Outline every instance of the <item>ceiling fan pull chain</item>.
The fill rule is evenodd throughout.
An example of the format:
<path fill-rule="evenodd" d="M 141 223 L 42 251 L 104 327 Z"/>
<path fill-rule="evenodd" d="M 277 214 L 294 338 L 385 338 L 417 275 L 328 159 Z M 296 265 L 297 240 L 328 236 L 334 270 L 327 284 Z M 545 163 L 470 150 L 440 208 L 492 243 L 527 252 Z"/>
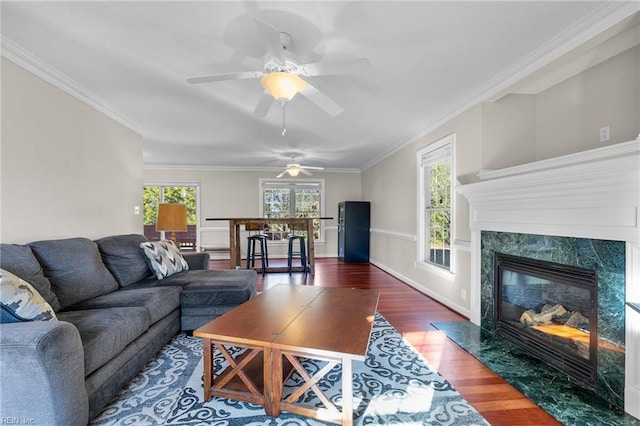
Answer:
<path fill-rule="evenodd" d="M 282 107 L 282 136 L 285 136 L 286 132 L 286 128 L 285 111 L 285 107 L 286 103 L 284 102 L 281 103 Z"/>

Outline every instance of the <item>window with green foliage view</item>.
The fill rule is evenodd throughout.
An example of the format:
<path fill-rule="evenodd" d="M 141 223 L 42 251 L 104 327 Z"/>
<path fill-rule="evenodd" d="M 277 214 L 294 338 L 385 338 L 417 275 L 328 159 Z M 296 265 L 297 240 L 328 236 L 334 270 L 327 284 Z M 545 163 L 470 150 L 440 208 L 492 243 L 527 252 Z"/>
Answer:
<path fill-rule="evenodd" d="M 427 207 L 428 215 L 429 243 L 429 262 L 448 267 L 450 266 L 450 259 L 451 237 L 450 233 L 451 227 L 451 169 L 449 160 L 432 164 L 429 168 L 429 204 Z"/>
<path fill-rule="evenodd" d="M 197 222 L 197 186 L 177 186 L 149 185 L 143 187 L 143 222 L 145 234 L 149 240 L 155 240 L 160 239 L 160 234 L 155 231 L 155 226 L 157 219 L 157 214 L 158 204 L 163 203 L 178 203 L 187 205 L 187 224 L 189 228 L 195 229 Z"/>
<path fill-rule="evenodd" d="M 419 217 L 420 233 L 419 261 L 426 264 L 430 264 L 451 270 L 452 262 L 451 256 L 453 200 L 452 196 L 453 174 L 453 146 L 454 136 L 451 135 L 426 147 L 418 152 L 418 162 L 420 181 L 420 197 L 421 209 Z"/>
<path fill-rule="evenodd" d="M 296 217 L 301 218 L 321 216 L 321 203 L 323 194 L 322 183 L 318 182 L 296 181 L 282 181 L 263 181 L 261 186 L 263 203 L 262 210 L 264 217 L 269 218 L 279 218 Z M 291 232 L 286 225 L 270 225 L 270 233 L 274 240 L 286 240 Z M 314 221 L 314 240 L 320 240 L 320 221 Z M 304 235 L 304 232 L 296 230 L 295 233 Z"/>

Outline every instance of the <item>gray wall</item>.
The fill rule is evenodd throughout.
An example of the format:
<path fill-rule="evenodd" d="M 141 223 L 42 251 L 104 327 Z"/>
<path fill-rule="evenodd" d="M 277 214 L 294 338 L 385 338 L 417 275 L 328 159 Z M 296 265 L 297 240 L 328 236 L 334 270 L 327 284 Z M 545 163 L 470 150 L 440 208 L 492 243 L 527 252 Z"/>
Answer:
<path fill-rule="evenodd" d="M 478 181 L 477 174 L 483 170 L 498 169 L 583 151 L 603 146 L 599 139 L 599 128 L 607 125 L 611 126 L 611 139 L 606 144 L 625 142 L 637 138 L 640 132 L 640 47 L 636 46 L 545 90 L 538 94 L 510 94 L 493 103 L 485 103 L 473 107 L 429 134 L 407 145 L 390 156 L 364 171 L 362 175 L 362 198 L 372 200 L 372 262 L 465 315 L 469 311 L 470 253 L 467 243 L 470 239 L 468 203 L 458 194 L 455 199 L 456 207 L 454 248 L 457 260 L 455 274 L 449 276 L 416 267 L 417 197 L 417 151 L 451 133 L 456 133 L 456 185 Z"/>
<path fill-rule="evenodd" d="M 276 178 L 278 171 L 249 172 L 244 171 L 184 170 L 168 169 L 144 169 L 144 183 L 165 183 L 169 184 L 196 183 L 200 186 L 200 226 L 202 233 L 201 244 L 228 245 L 228 223 L 224 221 L 206 221 L 206 218 L 243 217 L 257 217 L 260 209 L 259 182 L 260 178 Z M 329 173 L 315 172 L 309 179 L 323 179 L 325 186 L 325 215 L 334 219 L 323 221 L 326 228 L 326 241 L 315 246 L 317 256 L 337 256 L 337 204 L 344 200 L 361 201 L 361 175 L 357 173 Z M 269 247 L 269 255 L 284 255 L 286 247 L 272 243 Z"/>
<path fill-rule="evenodd" d="M 140 136 L 82 102 L 35 76 L 22 68 L 2 58 L 2 93 L 1 168 L 0 241 L 8 243 L 25 243 L 33 240 L 79 236 L 94 238 L 117 233 L 141 232 L 141 216 L 134 215 L 134 206 L 141 206 L 142 164 L 142 141 Z"/>
<path fill-rule="evenodd" d="M 599 128 L 610 125 L 611 140 L 607 143 L 623 142 L 635 139 L 640 131 L 639 121 L 640 100 L 640 69 L 639 65 L 640 47 L 628 50 L 590 69 L 539 94 L 536 98 L 535 128 L 536 132 L 536 160 L 546 159 L 599 147 L 603 145 L 599 138 Z"/>
<path fill-rule="evenodd" d="M 468 205 L 463 197 L 456 195 L 455 244 L 457 263 L 454 276 L 442 276 L 416 267 L 416 229 L 417 207 L 416 151 L 452 133 L 456 133 L 456 184 L 476 181 L 478 171 L 507 167 L 602 146 L 598 138 L 600 126 L 611 125 L 611 144 L 635 139 L 640 132 L 640 47 L 634 47 L 538 94 L 512 94 L 494 102 L 475 106 L 359 174 L 337 173 L 320 173 L 313 176 L 326 179 L 326 214 L 335 218 L 337 202 L 345 200 L 368 200 L 372 202 L 371 258 L 374 263 L 462 313 L 468 312 L 470 256 L 466 242 L 470 239 Z M 274 172 L 240 172 L 161 170 L 142 170 L 142 145 L 140 136 L 3 58 L 2 67 L 2 120 L 0 240 L 21 243 L 44 238 L 60 238 L 80 235 L 95 238 L 110 234 L 142 231 L 141 217 L 133 214 L 134 206 L 141 205 L 142 181 L 171 183 L 198 182 L 201 190 L 201 217 L 254 215 L 258 212 L 258 178 L 273 177 Z M 318 247 L 318 255 L 336 255 L 335 219 L 326 223 L 328 228 L 326 244 Z M 225 227 L 220 223 L 200 222 L 201 227 Z"/>
<path fill-rule="evenodd" d="M 468 296 L 470 256 L 468 252 L 459 249 L 455 275 L 433 274 L 416 266 L 417 245 L 416 236 L 418 211 L 417 198 L 417 151 L 430 143 L 434 142 L 452 133 L 456 133 L 456 167 L 457 183 L 469 179 L 475 179 L 474 175 L 481 167 L 482 107 L 477 105 L 425 137 L 405 147 L 390 157 L 364 171 L 362 177 L 363 198 L 372 200 L 372 211 L 371 260 L 377 265 L 427 294 L 465 314 L 469 304 L 462 297 L 461 290 L 465 288 Z M 471 238 L 468 226 L 468 206 L 462 196 L 456 196 L 455 238 L 463 244 Z M 386 181 L 393 176 L 394 180 L 390 183 Z"/>

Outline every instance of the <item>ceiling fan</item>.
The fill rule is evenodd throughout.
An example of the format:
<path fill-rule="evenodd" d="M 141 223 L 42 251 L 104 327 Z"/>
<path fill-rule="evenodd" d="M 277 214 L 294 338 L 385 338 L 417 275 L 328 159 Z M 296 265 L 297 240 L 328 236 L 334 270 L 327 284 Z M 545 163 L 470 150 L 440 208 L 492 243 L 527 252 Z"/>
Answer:
<path fill-rule="evenodd" d="M 301 165 L 297 163 L 291 163 L 286 166 L 284 170 L 276 177 L 279 178 L 283 177 L 287 173 L 292 177 L 296 177 L 300 173 L 309 176 L 313 174 L 307 170 L 316 170 L 321 171 L 325 169 L 322 167 L 309 166 Z"/>
<path fill-rule="evenodd" d="M 338 104 L 311 84 L 304 78 L 318 76 L 361 73 L 369 68 L 369 61 L 364 58 L 340 61 L 332 61 L 309 63 L 301 63 L 295 54 L 290 50 L 293 40 L 291 35 L 285 32 L 281 32 L 265 21 L 255 18 L 255 23 L 267 49 L 263 70 L 257 71 L 246 71 L 196 76 L 186 78 L 187 83 L 196 84 L 228 80 L 249 79 L 260 78 L 265 90 L 254 111 L 253 115 L 257 117 L 265 117 L 274 100 L 282 104 L 283 118 L 283 136 L 286 131 L 284 116 L 284 107 L 298 92 L 331 116 L 338 116 L 344 110 Z"/>

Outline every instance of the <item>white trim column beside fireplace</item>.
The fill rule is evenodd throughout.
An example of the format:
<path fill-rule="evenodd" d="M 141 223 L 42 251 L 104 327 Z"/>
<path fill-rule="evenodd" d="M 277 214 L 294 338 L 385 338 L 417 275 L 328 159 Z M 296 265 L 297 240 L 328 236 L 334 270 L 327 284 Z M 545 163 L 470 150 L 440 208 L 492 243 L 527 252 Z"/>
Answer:
<path fill-rule="evenodd" d="M 455 189 L 467 198 L 470 206 L 471 258 L 470 318 L 473 323 L 480 325 L 481 257 L 480 235 L 482 231 L 489 231 L 626 241 L 625 298 L 627 302 L 640 303 L 640 135 L 636 140 L 560 157 L 494 171 L 481 172 L 479 182 L 459 186 Z M 626 363 L 625 368 L 625 411 L 640 419 L 640 314 L 627 306 L 625 314 Z"/>

